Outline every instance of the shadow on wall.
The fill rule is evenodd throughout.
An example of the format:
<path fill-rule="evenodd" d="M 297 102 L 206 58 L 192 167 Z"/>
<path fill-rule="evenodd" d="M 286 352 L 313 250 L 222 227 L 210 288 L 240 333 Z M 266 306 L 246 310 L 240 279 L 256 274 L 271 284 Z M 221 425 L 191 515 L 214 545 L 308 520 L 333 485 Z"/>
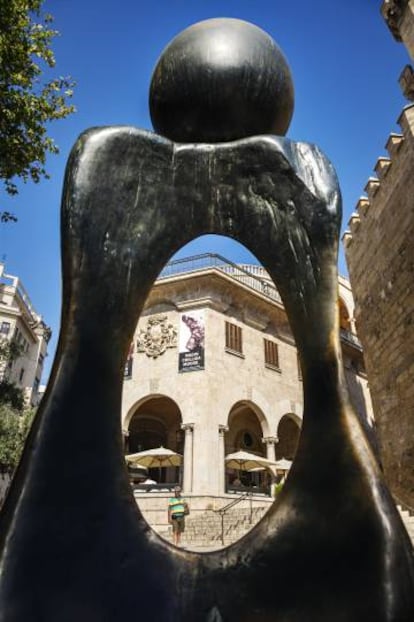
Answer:
<path fill-rule="evenodd" d="M 381 466 L 381 454 L 376 425 L 373 415 L 370 415 L 367 404 L 361 381 L 356 372 L 345 368 L 345 375 L 351 401 L 359 418 L 365 432 L 376 457 Z"/>

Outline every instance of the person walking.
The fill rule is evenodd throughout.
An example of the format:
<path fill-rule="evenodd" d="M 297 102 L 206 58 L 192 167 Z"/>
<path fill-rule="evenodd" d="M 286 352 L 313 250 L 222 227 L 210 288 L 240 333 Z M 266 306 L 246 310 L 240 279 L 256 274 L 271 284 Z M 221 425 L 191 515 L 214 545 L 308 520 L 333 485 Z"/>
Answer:
<path fill-rule="evenodd" d="M 188 504 L 181 496 L 181 488 L 177 485 L 174 489 L 174 497 L 169 498 L 168 507 L 168 523 L 172 525 L 173 535 L 173 542 L 176 546 L 180 546 L 181 536 L 185 528 L 185 516 L 189 514 L 189 509 Z"/>

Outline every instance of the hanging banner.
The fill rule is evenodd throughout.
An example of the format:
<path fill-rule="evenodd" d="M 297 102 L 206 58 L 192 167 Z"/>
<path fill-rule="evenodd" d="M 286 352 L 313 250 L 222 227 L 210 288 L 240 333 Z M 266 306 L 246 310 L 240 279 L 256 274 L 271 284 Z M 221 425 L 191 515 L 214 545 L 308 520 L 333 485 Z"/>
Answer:
<path fill-rule="evenodd" d="M 205 324 L 204 321 L 204 311 L 198 312 L 183 313 L 180 318 L 179 343 L 179 372 L 195 371 L 204 369 Z"/>

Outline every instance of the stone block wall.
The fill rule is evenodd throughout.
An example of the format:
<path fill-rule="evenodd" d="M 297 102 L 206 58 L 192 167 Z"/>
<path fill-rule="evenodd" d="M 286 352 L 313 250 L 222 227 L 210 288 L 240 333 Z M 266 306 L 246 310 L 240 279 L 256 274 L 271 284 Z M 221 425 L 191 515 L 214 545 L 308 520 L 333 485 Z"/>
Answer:
<path fill-rule="evenodd" d="M 414 104 L 404 109 L 399 119 L 402 134 L 391 134 L 386 144 L 389 156 L 379 158 L 375 166 L 376 176 L 369 179 L 365 188 L 367 195 L 359 200 L 356 209 L 349 222 L 349 229 L 343 237 L 351 284 L 354 296 L 357 330 L 363 346 L 370 389 L 378 431 L 383 465 L 388 482 L 395 496 L 406 504 L 414 507 L 414 139 Z"/>
<path fill-rule="evenodd" d="M 401 32 L 401 39 L 405 44 L 410 54 L 411 58 L 414 58 L 414 0 L 409 0 L 405 9 L 403 13 L 403 16 L 400 28 Z"/>

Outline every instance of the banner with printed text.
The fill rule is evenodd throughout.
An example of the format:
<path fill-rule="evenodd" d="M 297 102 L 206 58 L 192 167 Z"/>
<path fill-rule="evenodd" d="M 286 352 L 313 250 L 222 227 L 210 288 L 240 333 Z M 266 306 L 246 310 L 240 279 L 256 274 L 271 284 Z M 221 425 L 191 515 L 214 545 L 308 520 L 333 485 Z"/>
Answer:
<path fill-rule="evenodd" d="M 205 348 L 205 332 L 204 311 L 182 313 L 180 317 L 179 340 L 179 372 L 195 371 L 204 369 L 205 360 L 204 356 Z"/>

